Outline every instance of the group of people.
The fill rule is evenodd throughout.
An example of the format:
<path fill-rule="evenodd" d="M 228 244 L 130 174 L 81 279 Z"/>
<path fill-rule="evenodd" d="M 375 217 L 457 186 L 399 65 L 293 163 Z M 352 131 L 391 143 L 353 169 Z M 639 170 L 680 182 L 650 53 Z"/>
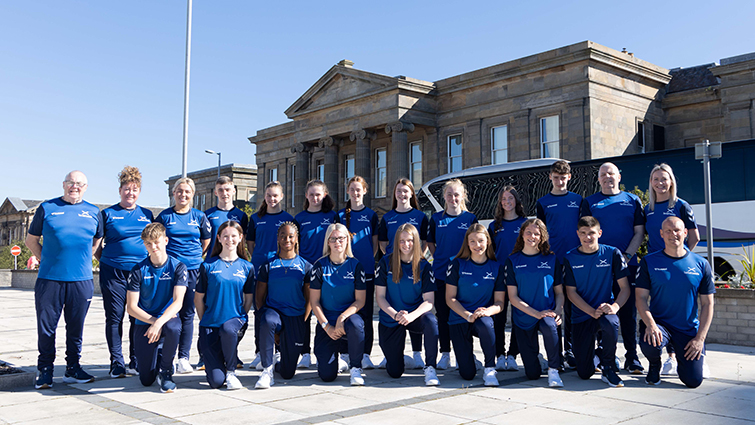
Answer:
<path fill-rule="evenodd" d="M 119 175 L 121 202 L 101 211 L 82 199 L 88 183 L 83 173 L 74 170 L 65 177 L 64 196 L 42 203 L 35 214 L 26 244 L 41 261 L 35 292 L 39 347 L 37 389 L 53 386 L 54 338 L 61 311 L 67 323 L 65 382 L 86 383 L 95 379 L 79 366 L 83 325 L 93 292 L 92 253 L 100 262 L 100 283 L 105 311 L 111 378 L 137 374 L 146 387 L 157 381 L 162 392 L 176 391 L 173 374 L 194 372 L 190 359 L 195 311 L 199 316 L 198 363 L 212 388 L 242 389 L 235 372 L 242 365 L 237 348 L 249 325 L 248 312 L 253 309 L 255 357 L 249 367 L 262 370 L 254 388 L 271 388 L 277 375 L 284 380 L 316 362 L 319 378 L 333 382 L 340 372 L 349 371 L 351 385 L 364 385 L 363 368 L 383 367 L 392 378 L 400 378 L 407 368 L 423 368 L 426 385 L 440 385 L 436 370 L 450 369 L 452 345 L 460 377 L 472 381 L 481 369 L 484 386 L 498 386 L 497 370 L 519 370 L 516 358 L 520 355 L 527 378 L 536 380 L 545 374 L 551 387 L 564 386 L 558 371 L 572 367 L 583 380 L 598 372 L 609 387 L 623 386 L 615 353 L 620 328 L 626 350 L 624 369 L 636 375 L 645 372 L 637 354 L 637 311 L 641 319 L 639 345 L 649 364 L 645 382 L 657 385 L 674 365 L 683 384 L 696 388 L 703 380 L 704 341 L 712 319 L 714 285 L 708 261 L 691 252 L 699 238 L 691 207 L 676 196 L 676 179 L 668 164 L 657 165 L 650 174 L 650 203 L 643 208 L 638 196 L 619 190 L 620 172 L 613 163 L 602 164 L 599 172 L 600 192 L 585 198 L 566 189 L 572 174 L 567 161 L 555 161 L 549 172 L 553 190 L 537 202 L 537 218 L 526 218 L 517 188 L 506 186 L 498 192 L 494 219 L 486 228 L 467 207 L 467 190 L 460 180 L 449 180 L 443 187 L 444 210 L 428 217 L 420 210 L 412 181 L 401 178 L 394 186 L 391 210 L 380 217 L 363 202 L 369 188 L 362 176 L 349 179 L 347 207 L 337 212 L 324 182 L 315 179 L 306 185 L 304 209 L 294 217 L 282 209 L 283 189 L 279 182 L 267 183 L 260 207 L 250 218 L 233 205 L 235 189 L 231 178 L 219 177 L 214 188 L 219 204 L 204 212 L 191 208 L 195 190 L 193 180 L 181 177 L 172 188 L 174 205 L 157 215 L 137 205 L 142 176 L 135 167 L 125 167 Z M 379 307 L 378 342 L 385 358 L 376 366 L 372 361 L 374 303 Z M 129 312 L 129 359 L 124 360 L 122 321 Z M 638 265 L 636 254 L 646 232 L 649 236 L 648 253 Z M 505 331 L 509 303 L 512 307 L 511 335 L 507 351 Z M 478 338 L 484 357 L 481 363 L 474 356 L 474 337 Z M 408 331 L 413 354 L 403 354 Z M 538 333 L 542 334 L 546 357 L 540 354 Z M 665 347 L 670 355 L 664 364 L 660 356 Z M 317 322 L 312 346 L 312 315 Z"/>

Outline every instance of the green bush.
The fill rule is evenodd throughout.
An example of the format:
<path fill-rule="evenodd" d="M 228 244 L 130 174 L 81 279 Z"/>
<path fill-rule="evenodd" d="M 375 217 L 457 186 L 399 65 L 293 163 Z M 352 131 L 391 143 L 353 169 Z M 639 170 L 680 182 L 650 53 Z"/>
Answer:
<path fill-rule="evenodd" d="M 31 256 L 31 252 L 21 240 L 13 240 L 9 246 L 0 247 L 0 269 L 13 269 L 14 265 L 14 256 L 10 252 L 12 246 L 17 245 L 23 250 L 18 257 L 18 269 L 21 270 L 26 269 L 26 263 Z"/>

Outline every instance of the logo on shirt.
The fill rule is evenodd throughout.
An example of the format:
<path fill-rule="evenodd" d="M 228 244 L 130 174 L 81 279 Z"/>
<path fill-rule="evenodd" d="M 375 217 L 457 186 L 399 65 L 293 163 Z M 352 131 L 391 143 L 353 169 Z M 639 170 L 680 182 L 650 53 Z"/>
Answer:
<path fill-rule="evenodd" d="M 669 269 L 665 268 L 654 268 L 654 271 L 666 271 Z"/>
<path fill-rule="evenodd" d="M 624 199 L 626 200 L 621 200 L 623 201 L 619 204 L 622 206 L 634 206 L 634 204 L 630 200 Z"/>
<path fill-rule="evenodd" d="M 514 234 L 519 234 L 520 232 L 520 228 L 518 227 L 514 230 Z"/>
<path fill-rule="evenodd" d="M 541 262 L 539 266 L 538 265 L 538 269 L 551 269 L 551 267 L 549 263 L 547 262 Z"/>
<path fill-rule="evenodd" d="M 65 214 L 65 212 L 52 212 L 51 214 L 52 216 L 61 215 Z"/>
<path fill-rule="evenodd" d="M 145 222 L 150 223 L 150 220 L 144 216 L 140 216 L 137 220 L 139 222 Z"/>
<path fill-rule="evenodd" d="M 242 269 L 238 269 L 233 275 L 235 277 L 239 277 L 245 279 L 246 277 L 246 275 Z"/>
<path fill-rule="evenodd" d="M 172 277 L 169 272 L 163 272 L 159 280 L 171 280 L 172 278 Z"/>
<path fill-rule="evenodd" d="M 329 218 L 325 218 L 321 221 L 320 226 L 324 226 L 332 224 L 331 223 Z"/>
<path fill-rule="evenodd" d="M 229 221 L 233 221 L 239 223 L 240 223 L 239 219 L 237 217 L 231 216 L 230 218 L 229 216 Z"/>
<path fill-rule="evenodd" d="M 221 271 L 217 270 L 215 271 L 211 271 L 210 274 L 219 274 L 223 272 Z"/>
<path fill-rule="evenodd" d="M 696 267 L 688 267 L 688 270 L 684 272 L 684 274 L 691 275 L 699 276 L 701 274 L 694 268 Z"/>
<path fill-rule="evenodd" d="M 492 272 L 486 272 L 485 276 L 483 276 L 483 279 L 490 280 L 495 280 L 495 277 L 494 277 Z"/>
<path fill-rule="evenodd" d="M 360 217 L 356 220 L 359 222 L 370 222 L 370 219 L 368 217 L 363 215 L 364 216 L 358 216 Z"/>
<path fill-rule="evenodd" d="M 124 217 L 115 216 L 111 218 L 114 220 L 122 220 L 126 218 Z"/>
<path fill-rule="evenodd" d="M 601 201 L 595 204 L 591 205 L 591 207 L 601 207 L 605 206 L 605 205 L 604 201 Z"/>
<path fill-rule="evenodd" d="M 408 224 L 411 224 L 416 226 L 418 224 L 415 218 L 410 218 L 408 222 Z"/>
<path fill-rule="evenodd" d="M 579 208 L 579 206 L 576 201 L 570 201 L 568 205 L 567 204 L 567 208 Z"/>
<path fill-rule="evenodd" d="M 675 216 L 673 209 L 668 209 L 667 211 L 663 212 L 663 215 L 668 216 Z"/>
<path fill-rule="evenodd" d="M 349 279 L 353 280 L 354 278 L 354 273 L 352 272 L 347 272 L 345 276 L 344 275 L 344 279 Z"/>
<path fill-rule="evenodd" d="M 193 219 L 189 221 L 188 226 L 194 226 L 199 227 L 199 224 L 196 219 Z"/>
<path fill-rule="evenodd" d="M 311 224 L 311 221 L 309 221 L 301 223 L 301 225 L 302 227 Z M 278 227 L 280 225 L 279 223 Z"/>
<path fill-rule="evenodd" d="M 259 221 L 258 220 L 257 225 L 265 225 L 266 223 L 266 221 Z M 280 224 L 279 222 L 278 227 Z"/>
<path fill-rule="evenodd" d="M 466 275 L 470 276 L 474 274 L 470 272 L 467 272 L 461 271 L 461 275 Z"/>
<path fill-rule="evenodd" d="M 89 211 L 83 210 L 82 211 L 80 214 L 78 214 L 79 217 L 90 218 L 95 218 L 90 215 Z"/>
<path fill-rule="evenodd" d="M 556 207 L 559 205 L 557 204 L 554 204 L 546 206 L 546 208 L 551 208 Z"/>
<path fill-rule="evenodd" d="M 584 265 L 576 265 L 572 266 L 572 269 L 579 269 L 584 268 Z"/>
<path fill-rule="evenodd" d="M 298 264 L 292 264 L 291 267 L 291 269 L 303 272 L 304 271 L 300 265 Z"/>
<path fill-rule="evenodd" d="M 527 266 L 526 264 L 522 264 L 520 265 L 516 265 L 515 268 L 517 269 L 522 268 L 526 268 Z"/>
<path fill-rule="evenodd" d="M 469 223 L 461 223 L 458 227 L 459 230 L 468 230 L 469 226 Z"/>
<path fill-rule="evenodd" d="M 610 264 L 609 264 L 607 259 L 599 259 L 599 263 L 595 266 L 598 267 L 610 267 Z"/>

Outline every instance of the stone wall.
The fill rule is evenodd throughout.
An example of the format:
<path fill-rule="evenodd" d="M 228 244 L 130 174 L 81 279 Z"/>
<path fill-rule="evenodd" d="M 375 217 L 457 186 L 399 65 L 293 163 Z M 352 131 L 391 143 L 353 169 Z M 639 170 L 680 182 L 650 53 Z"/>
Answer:
<path fill-rule="evenodd" d="M 7 269 L 0 269 L 0 287 L 11 287 L 11 279 L 12 281 L 11 274 L 11 270 Z"/>
<path fill-rule="evenodd" d="M 11 270 L 11 287 L 18 289 L 29 289 L 33 291 L 37 277 L 37 271 L 27 270 Z M 99 280 L 99 272 L 94 271 L 94 294 L 101 295 Z"/>
<path fill-rule="evenodd" d="M 736 345 L 755 346 L 755 290 L 737 289 L 718 288 L 715 295 L 714 316 L 713 321 L 706 340 L 709 343 L 720 343 Z"/>

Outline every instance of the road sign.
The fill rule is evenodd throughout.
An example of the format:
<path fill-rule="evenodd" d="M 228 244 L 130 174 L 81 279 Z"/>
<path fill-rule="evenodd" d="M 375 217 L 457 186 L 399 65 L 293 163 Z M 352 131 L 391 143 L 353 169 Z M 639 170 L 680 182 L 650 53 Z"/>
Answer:
<path fill-rule="evenodd" d="M 11 249 L 11 254 L 15 256 L 19 256 L 20 255 L 22 251 L 20 247 L 16 245 L 14 245 Z"/>

